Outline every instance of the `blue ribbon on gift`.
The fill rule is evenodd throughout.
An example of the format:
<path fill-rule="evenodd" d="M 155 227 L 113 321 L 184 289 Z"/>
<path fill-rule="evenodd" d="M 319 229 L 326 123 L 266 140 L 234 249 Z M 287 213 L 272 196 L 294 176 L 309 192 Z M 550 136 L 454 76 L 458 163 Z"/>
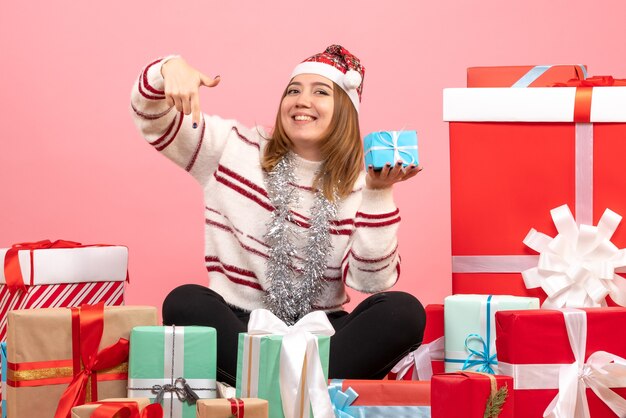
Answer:
<path fill-rule="evenodd" d="M 344 393 L 342 390 L 342 380 L 338 379 L 332 379 L 329 385 L 329 393 L 336 418 L 431 418 L 431 408 L 428 406 L 351 406 L 359 395 L 349 386 Z"/>
<path fill-rule="evenodd" d="M 491 302 L 493 295 L 489 295 L 487 299 L 486 314 L 486 338 L 474 333 L 467 336 L 465 342 L 465 348 L 470 353 L 466 359 L 464 360 L 445 358 L 443 361 L 453 363 L 463 363 L 462 370 L 465 370 L 479 366 L 475 371 L 492 374 L 495 374 L 495 370 L 491 367 L 497 365 L 497 353 L 492 354 L 490 349 L 491 333 Z M 482 346 L 482 350 L 473 349 L 469 347 L 469 341 L 473 339 L 478 340 Z"/>

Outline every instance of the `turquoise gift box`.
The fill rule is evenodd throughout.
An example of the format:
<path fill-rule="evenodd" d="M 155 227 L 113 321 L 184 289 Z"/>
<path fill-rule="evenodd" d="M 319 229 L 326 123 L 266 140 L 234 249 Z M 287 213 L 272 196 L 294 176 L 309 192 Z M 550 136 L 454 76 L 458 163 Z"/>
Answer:
<path fill-rule="evenodd" d="M 249 335 L 245 333 L 239 334 L 236 394 L 237 398 L 259 398 L 267 400 L 269 405 L 269 418 L 284 418 L 280 388 L 280 360 L 283 335 Z M 324 376 L 328 381 L 328 365 L 329 359 L 330 337 L 323 335 L 316 335 L 319 355 Z"/>
<path fill-rule="evenodd" d="M 196 326 L 142 326 L 133 328 L 130 335 L 130 346 L 128 380 L 128 398 L 150 398 L 153 403 L 162 403 L 165 418 L 196 418 L 196 399 L 216 399 L 216 332 L 215 328 Z"/>
<path fill-rule="evenodd" d="M 381 131 L 371 133 L 365 136 L 363 140 L 365 155 L 365 167 L 373 166 L 376 170 L 381 169 L 388 163 L 393 166 L 397 161 L 401 160 L 404 167 L 414 164 L 419 165 L 418 155 L 417 136 L 416 131 Z"/>
<path fill-rule="evenodd" d="M 495 312 L 507 310 L 518 310 L 539 309 L 539 299 L 531 297 L 520 297 L 504 295 L 482 295 L 460 294 L 446 297 L 444 301 L 445 372 L 454 372 L 460 370 L 476 371 L 494 374 L 498 374 L 497 361 L 497 355 L 495 347 Z"/>

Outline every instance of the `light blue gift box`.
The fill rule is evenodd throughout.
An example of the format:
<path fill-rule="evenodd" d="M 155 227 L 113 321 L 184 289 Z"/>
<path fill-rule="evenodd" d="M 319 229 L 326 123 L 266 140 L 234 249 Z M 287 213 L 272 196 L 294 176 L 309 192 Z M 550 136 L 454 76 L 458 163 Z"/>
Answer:
<path fill-rule="evenodd" d="M 446 297 L 444 301 L 445 371 L 450 372 L 461 370 L 466 370 L 498 374 L 497 361 L 497 354 L 495 348 L 495 315 L 496 311 L 539 309 L 539 299 L 530 297 L 520 297 L 504 295 L 468 295 L 461 294 Z"/>
<path fill-rule="evenodd" d="M 363 139 L 365 155 L 365 167 L 367 168 L 371 165 L 376 169 L 381 169 L 388 163 L 393 166 L 397 161 L 402 160 L 404 167 L 414 164 L 419 165 L 418 155 L 417 136 L 416 131 L 382 131 L 370 133 Z"/>
<path fill-rule="evenodd" d="M 1 376 L 2 399 L 1 403 L 2 411 L 2 418 L 6 418 L 7 414 L 6 407 L 6 398 L 5 400 L 6 392 L 6 385 L 7 363 L 7 355 L 6 342 L 2 342 L 0 345 Z"/>

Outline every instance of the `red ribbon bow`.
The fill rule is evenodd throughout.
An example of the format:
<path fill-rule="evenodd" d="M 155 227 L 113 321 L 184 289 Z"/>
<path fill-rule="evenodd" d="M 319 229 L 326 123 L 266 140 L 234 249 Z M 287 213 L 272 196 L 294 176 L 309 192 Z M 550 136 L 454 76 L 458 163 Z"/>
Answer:
<path fill-rule="evenodd" d="M 70 418 L 72 406 L 82 405 L 86 401 L 88 385 L 90 385 L 92 399 L 97 400 L 97 372 L 113 367 L 128 360 L 129 350 L 129 341 L 121 337 L 118 342 L 105 348 L 98 352 L 98 348 L 102 339 L 104 324 L 104 301 L 94 305 L 83 305 L 79 308 L 72 308 L 72 339 L 74 370 L 74 376 L 71 382 L 62 395 L 55 414 L 54 418 Z"/>
<path fill-rule="evenodd" d="M 611 76 L 595 76 L 585 79 L 571 79 L 564 83 L 557 83 L 553 84 L 553 87 L 576 87 L 574 114 L 574 122 L 590 122 L 591 105 L 592 99 L 593 87 L 626 86 L 626 79 L 615 79 Z"/>
<path fill-rule="evenodd" d="M 61 248 L 73 248 L 82 246 L 80 243 L 71 241 L 61 240 L 57 240 L 53 242 L 49 240 L 44 240 L 40 241 L 14 244 L 6 253 L 4 261 L 4 272 L 7 286 L 10 292 L 13 293 L 18 290 L 26 291 L 26 289 L 19 262 L 18 252 L 21 250 L 30 250 L 30 270 L 31 284 L 34 276 L 33 263 L 33 251 L 38 249 Z"/>
<path fill-rule="evenodd" d="M 230 402 L 231 406 L 231 412 L 233 417 L 236 418 L 244 418 L 244 403 L 242 399 L 238 398 L 229 398 L 228 401 Z"/>
<path fill-rule="evenodd" d="M 119 401 L 108 401 L 100 403 L 101 405 L 92 413 L 91 418 L 112 418 L 117 416 L 119 418 L 163 418 L 163 410 L 160 404 L 152 404 L 147 406 L 140 412 L 137 402 Z"/>

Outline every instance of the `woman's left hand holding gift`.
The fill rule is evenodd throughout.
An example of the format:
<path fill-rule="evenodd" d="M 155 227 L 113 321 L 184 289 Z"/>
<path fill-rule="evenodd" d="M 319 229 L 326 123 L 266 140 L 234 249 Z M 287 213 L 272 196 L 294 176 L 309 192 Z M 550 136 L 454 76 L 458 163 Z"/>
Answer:
<path fill-rule="evenodd" d="M 389 163 L 379 171 L 374 170 L 373 166 L 367 167 L 366 183 L 366 187 L 370 189 L 383 189 L 391 187 L 396 183 L 410 179 L 419 173 L 423 168 L 418 165 L 410 165 L 406 167 L 402 167 L 402 162 L 398 161 L 392 168 Z"/>

